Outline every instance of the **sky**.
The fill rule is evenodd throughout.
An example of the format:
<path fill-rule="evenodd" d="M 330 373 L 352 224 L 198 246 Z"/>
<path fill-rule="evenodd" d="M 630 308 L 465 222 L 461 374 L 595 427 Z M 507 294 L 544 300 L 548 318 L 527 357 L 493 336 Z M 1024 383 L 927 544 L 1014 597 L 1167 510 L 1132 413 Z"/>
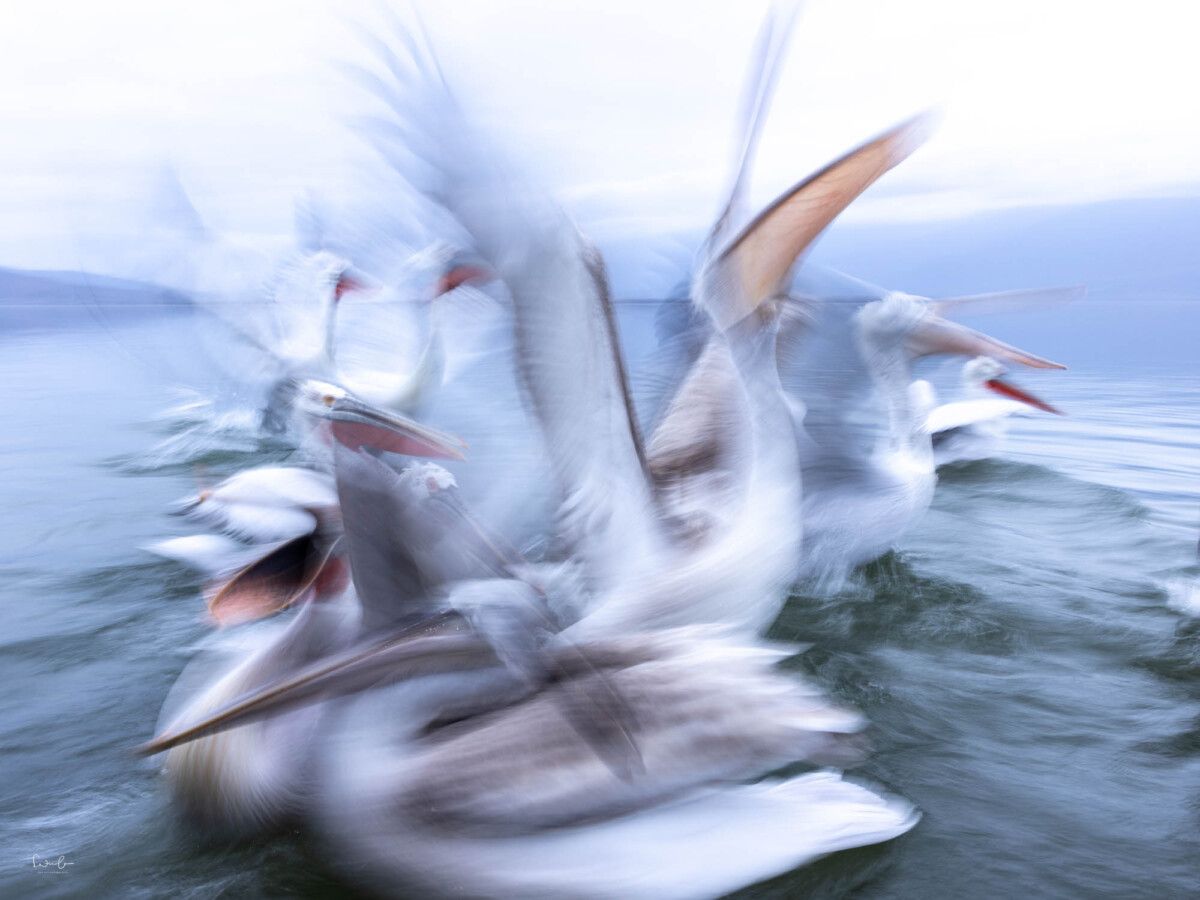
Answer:
<path fill-rule="evenodd" d="M 353 23 L 380 34 L 380 3 L 321 0 L 213 0 L 203 3 L 51 1 L 6 8 L 0 50 L 0 266 L 119 271 L 121 254 L 154 224 L 151 184 L 166 165 L 174 168 L 209 224 L 252 241 L 287 235 L 296 198 L 303 190 L 334 198 L 353 191 L 369 161 L 344 119 L 370 105 L 337 61 L 370 61 Z M 809 0 L 795 31 L 759 155 L 752 196 L 761 204 L 818 166 L 915 111 L 937 108 L 941 125 L 924 147 L 846 213 L 849 222 L 947 219 L 1007 208 L 1125 197 L 1200 195 L 1200 102 L 1199 5 L 1165 0 L 1126 3 L 1066 0 L 910 0 Z M 585 230 L 599 238 L 641 231 L 703 229 L 721 202 L 743 72 L 766 3 L 587 0 L 582 2 L 458 0 L 418 5 L 449 78 L 484 124 L 561 198 Z"/>

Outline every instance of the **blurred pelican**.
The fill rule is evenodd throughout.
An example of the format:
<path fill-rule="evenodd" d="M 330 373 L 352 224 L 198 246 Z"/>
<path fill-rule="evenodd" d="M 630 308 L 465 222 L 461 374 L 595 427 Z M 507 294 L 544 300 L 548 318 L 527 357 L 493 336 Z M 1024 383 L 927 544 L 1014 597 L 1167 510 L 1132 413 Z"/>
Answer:
<path fill-rule="evenodd" d="M 542 434 L 561 498 L 559 532 L 585 575 L 569 617 L 582 619 L 575 628 L 620 634 L 624 629 L 716 621 L 757 633 L 773 620 L 797 569 L 801 535 L 799 470 L 792 410 L 782 394 L 774 357 L 778 296 L 796 260 L 841 209 L 913 148 L 920 123 L 908 123 L 859 148 L 798 185 L 741 228 L 747 173 L 784 43 L 785 27 L 764 29 L 752 75 L 734 185 L 698 263 L 696 303 L 714 322 L 704 357 L 657 433 L 648 457 L 632 406 L 601 260 L 560 209 L 481 154 L 449 97 L 425 108 L 374 85 L 402 117 L 430 125 L 411 129 L 425 145 L 396 147 L 383 129 L 372 135 L 387 157 L 405 166 L 416 152 L 445 174 L 438 195 L 475 242 L 475 249 L 504 282 L 513 301 L 517 365 Z M 695 494 L 704 494 L 698 516 L 687 506 Z"/>
<path fill-rule="evenodd" d="M 442 241 L 414 253 L 399 237 L 376 234 L 358 235 L 361 243 L 350 250 L 337 240 L 309 194 L 297 207 L 296 226 L 288 247 L 273 255 L 231 240 L 209 230 L 172 171 L 167 171 L 159 186 L 161 217 L 181 231 L 179 246 L 166 247 L 154 264 L 153 277 L 189 292 L 197 307 L 217 319 L 254 350 L 253 366 L 270 384 L 260 424 L 271 434 L 289 433 L 295 423 L 296 390 L 309 378 L 338 383 L 381 409 L 413 414 L 424 407 L 443 379 L 446 362 L 442 330 L 432 302 L 467 284 L 486 278 L 486 273 Z M 413 312 L 428 308 L 422 339 L 414 343 L 414 362 L 406 367 L 400 347 L 421 329 Z M 386 276 L 369 275 L 346 257 L 362 253 Z"/>
<path fill-rule="evenodd" d="M 964 364 L 962 375 L 964 399 L 937 405 L 926 417 L 925 428 L 932 435 L 935 463 L 939 466 L 953 462 L 983 459 L 993 456 L 1003 435 L 1009 416 L 1029 414 L 1031 409 L 1061 415 L 1059 410 L 1002 378 L 1008 370 L 1000 363 L 988 356 L 978 356 Z"/>
<path fill-rule="evenodd" d="M 327 714 L 315 758 L 313 813 L 344 871 L 387 893 L 418 890 L 440 896 L 712 897 L 770 877 L 837 850 L 887 840 L 908 831 L 919 819 L 911 804 L 879 795 L 830 771 L 744 783 L 792 761 L 844 765 L 860 757 L 861 716 L 834 706 L 806 682 L 773 667 L 793 650 L 742 643 L 701 628 L 661 630 L 573 643 L 520 630 L 516 643 L 493 626 L 508 613 L 527 626 L 537 598 L 517 582 L 465 582 L 452 590 L 452 605 L 469 609 L 474 597 L 493 614 L 476 637 L 436 623 L 312 665 L 227 706 L 225 710 L 155 742 L 153 749 L 299 713 L 321 698 L 371 689 L 360 700 L 342 701 L 341 715 Z M 623 765 L 596 747 L 620 743 Z"/>
<path fill-rule="evenodd" d="M 403 275 L 393 276 L 393 292 L 402 296 L 383 301 L 423 310 L 423 315 L 407 320 L 411 330 L 419 336 L 415 350 L 415 360 L 403 370 L 384 362 L 395 357 L 394 349 L 386 345 L 367 348 L 368 342 L 380 343 L 371 334 L 380 327 L 380 303 L 362 303 L 343 310 L 362 318 L 361 326 L 342 347 L 338 359 L 338 379 L 375 406 L 414 416 L 428 410 L 445 381 L 456 376 L 464 361 L 460 356 L 478 351 L 470 345 L 470 339 L 477 337 L 472 319 L 461 313 L 476 312 L 480 304 L 478 300 L 450 308 L 451 295 L 489 280 L 490 274 L 478 261 L 440 240 L 405 260 Z M 401 292 L 415 290 L 409 284 L 415 280 L 423 283 L 416 289 L 424 296 L 420 303 L 404 297 Z M 453 339 L 447 344 L 448 328 Z"/>
<path fill-rule="evenodd" d="M 804 683 L 768 667 L 779 655 L 698 629 L 672 630 L 670 624 L 695 619 L 761 627 L 777 601 L 757 598 L 762 582 L 744 583 L 748 536 L 738 535 L 727 549 L 679 541 L 662 525 L 629 397 L 601 265 L 558 207 L 512 181 L 486 156 L 447 172 L 446 202 L 508 289 L 514 304 L 518 362 L 563 500 L 562 533 L 581 574 L 579 593 L 556 611 L 574 624 L 559 633 L 537 629 L 540 592 L 505 577 L 460 583 L 451 590 L 451 606 L 467 613 L 476 636 L 435 628 L 419 636 L 384 640 L 299 673 L 155 743 L 162 746 L 287 709 L 293 703 L 406 677 L 405 684 L 354 703 L 341 727 L 329 733 L 317 808 L 323 831 L 351 868 L 380 888 L 482 896 L 713 896 L 786 870 L 824 853 L 895 837 L 916 823 L 912 808 L 824 773 L 747 786 L 741 783 L 796 759 L 846 762 L 845 739 L 861 730 L 862 718 L 833 707 Z M 738 384 L 756 395 L 747 399 L 748 480 L 776 477 L 776 459 L 789 459 L 791 484 L 798 480 L 792 421 L 777 380 L 771 310 L 758 312 L 797 254 L 791 252 L 772 275 L 752 267 L 754 257 L 737 253 L 720 259 L 725 271 L 757 278 L 758 296 L 738 284 L 708 293 Z M 449 169 L 451 153 L 477 147 L 453 108 L 438 104 L 436 120 L 458 136 L 433 158 Z M 795 566 L 797 530 L 788 535 L 788 567 Z M 798 497 L 784 485 L 788 514 L 797 515 Z"/>
<path fill-rule="evenodd" d="M 305 378 L 335 379 L 336 306 L 348 293 L 374 289 L 377 285 L 343 256 L 326 248 L 318 221 L 309 206 L 297 208 L 296 230 L 285 246 L 271 252 L 265 247 L 251 246 L 209 229 L 172 168 L 160 174 L 155 205 L 165 227 L 160 232 L 173 235 L 167 246 L 157 248 L 160 258 L 147 261 L 152 279 L 186 291 L 196 307 L 214 318 L 255 351 L 252 362 L 256 375 L 268 377 L 272 385 L 262 419 L 263 428 L 278 434 L 290 427 L 290 403 L 296 386 Z M 227 353 L 219 361 L 228 362 Z"/>
<path fill-rule="evenodd" d="M 735 645 L 692 631 L 664 631 L 579 645 L 588 666 L 562 665 L 557 679 L 515 703 L 496 703 L 499 669 L 431 676 L 354 702 L 326 745 L 318 803 L 320 828 L 342 868 L 379 890 L 443 896 L 644 898 L 717 896 L 783 872 L 838 849 L 890 839 L 914 826 L 918 815 L 901 799 L 881 797 L 829 771 L 745 784 L 786 761 L 848 762 L 856 752 L 846 744 L 863 724 L 857 715 L 832 707 L 811 687 L 770 667 L 785 652 Z M 578 716 L 595 714 L 585 703 L 592 692 L 612 688 L 633 727 L 637 764 L 625 773 L 605 763 L 575 723 Z"/>
<path fill-rule="evenodd" d="M 391 479 L 383 490 L 358 483 L 353 491 L 344 488 L 346 462 L 335 468 L 340 481 L 318 471 L 289 467 L 260 467 L 237 474 L 185 504 L 185 510 L 222 529 L 258 538 L 296 530 L 287 538 L 239 550 L 226 545 L 228 555 L 200 563 L 209 568 L 239 567 L 217 578 L 207 601 L 212 618 L 224 625 L 258 619 L 295 605 L 300 607 L 287 627 L 257 631 L 248 641 L 216 660 L 201 660 L 182 679 L 164 708 L 163 721 L 167 730 L 220 709 L 235 699 L 352 643 L 360 635 L 360 620 L 379 612 L 361 598 L 379 602 L 375 584 L 365 593 L 348 592 L 347 561 L 362 556 L 363 524 L 391 525 L 367 533 L 368 540 L 389 542 L 392 572 L 412 559 L 412 552 L 395 545 L 397 518 L 375 508 L 379 501 L 401 502 L 415 492 L 415 500 L 402 508 L 425 527 L 447 527 L 444 514 L 421 515 L 421 501 L 453 490 L 453 479 L 445 470 L 427 464 L 397 473 L 374 459 L 376 481 L 381 472 Z M 299 812 L 309 783 L 308 756 L 323 714 L 318 707 L 288 713 L 171 748 L 163 767 L 173 793 L 187 814 L 207 825 L 235 832 L 249 832 L 278 823 Z M 454 443 L 430 444 L 430 431 L 328 392 L 331 386 L 321 384 L 319 404 L 332 437 L 334 460 L 357 460 L 368 441 L 412 452 L 458 454 Z M 390 605 L 416 602 L 428 583 L 434 583 L 434 574 L 387 586 L 401 590 L 382 601 Z M 199 545 L 174 542 L 157 551 L 178 558 Z M 398 498 L 393 488 L 416 485 Z M 356 528 L 342 527 L 348 512 Z M 439 497 L 438 510 L 451 508 Z"/>
<path fill-rule="evenodd" d="M 840 849 L 893 838 L 917 821 L 912 808 L 824 772 L 743 784 L 788 762 L 845 763 L 854 759 L 862 718 L 833 706 L 805 682 L 772 667 L 785 653 L 732 639 L 724 629 L 667 627 L 693 619 L 760 628 L 775 609 L 753 594 L 768 585 L 745 582 L 749 533 L 715 552 L 727 529 L 696 544 L 673 536 L 657 509 L 627 389 L 600 262 L 557 207 L 492 170 L 490 158 L 448 175 L 450 207 L 509 290 L 514 303 L 518 362 L 564 500 L 562 534 L 580 571 L 579 595 L 556 607 L 566 629 L 559 632 L 537 589 L 505 576 L 457 582 L 447 601 L 474 626 L 469 634 L 436 620 L 419 632 L 374 639 L 366 647 L 317 662 L 153 743 L 156 749 L 294 710 L 294 704 L 403 679 L 403 683 L 352 703 L 337 728 L 326 728 L 316 811 L 322 831 L 350 869 L 381 889 L 477 896 L 703 897 L 719 895 Z M 747 482 L 788 478 L 799 481 L 792 422 L 776 374 L 772 309 L 758 312 L 796 255 L 784 257 L 773 276 L 752 267 L 753 258 L 735 252 L 706 267 L 708 293 L 736 387 L 756 395 L 746 399 Z M 353 559 L 354 582 L 385 565 L 388 552 Z M 718 291 L 720 273 L 761 276 L 758 297 L 738 283 Z M 460 121 L 438 110 L 463 147 L 475 146 Z M 787 536 L 787 567 L 794 567 L 798 529 Z M 788 514 L 797 515 L 799 498 L 783 482 Z M 347 536 L 358 518 L 343 506 Z M 785 476 L 773 470 L 780 459 L 792 468 Z"/>
<path fill-rule="evenodd" d="M 805 519 L 810 539 L 805 574 L 836 579 L 851 568 L 881 556 L 929 508 L 936 480 L 932 440 L 925 423 L 935 404 L 932 388 L 923 380 L 913 381 L 912 364 L 933 354 L 982 355 L 1029 367 L 1062 369 L 1061 365 L 1010 346 L 943 318 L 935 302 L 908 294 L 886 291 L 828 271 L 801 272 L 792 292 L 803 298 L 820 298 L 817 352 L 794 353 L 784 362 L 786 383 L 808 406 L 802 450 L 806 483 Z M 875 427 L 882 406 L 883 428 Z"/>

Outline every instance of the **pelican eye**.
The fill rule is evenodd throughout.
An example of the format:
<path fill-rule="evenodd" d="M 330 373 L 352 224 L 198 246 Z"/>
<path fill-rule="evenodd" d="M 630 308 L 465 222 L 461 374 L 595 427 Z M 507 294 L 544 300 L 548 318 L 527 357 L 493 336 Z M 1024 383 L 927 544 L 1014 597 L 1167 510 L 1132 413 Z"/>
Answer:
<path fill-rule="evenodd" d="M 335 397 L 331 394 L 326 394 L 322 397 L 322 401 L 325 406 L 330 407 L 335 403 Z"/>

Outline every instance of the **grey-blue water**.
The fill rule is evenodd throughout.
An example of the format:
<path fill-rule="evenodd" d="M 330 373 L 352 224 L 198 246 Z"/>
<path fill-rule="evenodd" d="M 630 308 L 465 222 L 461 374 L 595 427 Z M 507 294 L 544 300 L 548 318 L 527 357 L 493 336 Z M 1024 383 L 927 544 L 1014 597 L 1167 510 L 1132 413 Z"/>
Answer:
<path fill-rule="evenodd" d="M 1004 458 L 944 469 L 932 511 L 895 553 L 865 570 L 836 598 L 794 597 L 775 628 L 776 635 L 814 644 L 795 663 L 870 716 L 875 752 L 862 774 L 914 800 L 925 816 L 913 833 L 887 846 L 844 853 L 749 892 L 755 896 L 964 897 L 1192 897 L 1200 895 L 1200 626 L 1173 607 L 1200 576 L 1194 557 L 1200 494 L 1200 371 L 1187 357 L 1150 369 L 1099 365 L 1027 382 L 1070 415 L 1028 419 L 1013 428 Z M 269 456 L 238 423 L 236 395 L 226 425 L 182 441 L 158 418 L 179 383 L 228 396 L 192 317 L 179 314 L 80 321 L 0 336 L 4 423 L 0 438 L 0 610 L 0 894 L 7 896 L 330 896 L 350 890 L 303 835 L 285 834 L 240 847 L 208 842 L 176 819 L 153 763 L 129 751 L 150 734 L 171 683 L 207 633 L 195 580 L 182 569 L 144 554 L 138 547 L 184 527 L 164 513 L 167 503 L 193 490 L 198 466 L 212 477 Z M 34 855 L 63 866 L 34 868 Z"/>

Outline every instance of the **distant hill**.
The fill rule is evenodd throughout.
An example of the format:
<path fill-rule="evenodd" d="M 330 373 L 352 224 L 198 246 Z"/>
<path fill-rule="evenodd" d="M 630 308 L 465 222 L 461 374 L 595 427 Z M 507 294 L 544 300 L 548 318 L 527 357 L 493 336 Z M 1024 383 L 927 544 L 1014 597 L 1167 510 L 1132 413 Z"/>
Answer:
<path fill-rule="evenodd" d="M 21 270 L 0 268 L 0 329 L 37 328 L 84 325 L 97 321 L 98 317 L 118 314 L 122 316 L 153 314 L 190 307 L 189 299 L 181 293 L 153 284 L 79 272 Z"/>
<path fill-rule="evenodd" d="M 1200 197 L 1108 201 L 1082 205 L 1015 209 L 952 220 L 875 224 L 837 223 L 817 245 L 810 260 L 882 286 L 934 297 L 1031 287 L 1086 284 L 1090 294 L 1082 303 L 1051 309 L 990 316 L 965 323 L 1080 368 L 1166 368 L 1200 373 Z M 0 330 L 103 324 L 190 306 L 185 295 L 158 285 L 76 272 L 26 271 L 0 268 Z M 686 283 L 703 230 L 673 235 L 637 234 L 601 241 L 615 298 L 665 298 Z M 642 342 L 654 340 L 649 333 L 636 336 Z"/>
<path fill-rule="evenodd" d="M 832 229 L 813 254 L 814 260 L 879 284 L 934 296 L 997 290 L 1026 286 L 1086 283 L 1093 299 L 1116 300 L 1200 298 L 1200 198 L 1158 198 L 1110 201 L 1070 206 L 1014 209 L 950 221 L 848 225 Z"/>
<path fill-rule="evenodd" d="M 993 291 L 1027 286 L 1088 283 L 1092 297 L 1108 300 L 1200 298 L 1200 198 L 1157 198 L 1109 201 L 1070 206 L 1027 207 L 950 220 L 885 223 L 836 223 L 818 243 L 810 259 L 879 285 L 932 296 Z M 632 235 L 601 242 L 617 298 L 661 296 L 687 275 L 704 232 L 698 227 L 694 232 L 671 235 Z"/>

